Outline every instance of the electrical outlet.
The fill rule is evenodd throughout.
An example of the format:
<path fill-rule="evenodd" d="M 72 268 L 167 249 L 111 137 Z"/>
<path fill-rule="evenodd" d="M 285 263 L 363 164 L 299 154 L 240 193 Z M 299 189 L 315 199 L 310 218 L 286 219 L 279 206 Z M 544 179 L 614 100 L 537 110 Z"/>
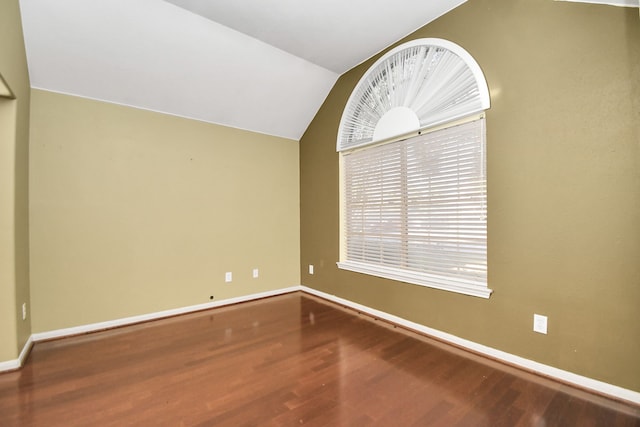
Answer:
<path fill-rule="evenodd" d="M 27 314 L 27 308 L 26 303 L 23 303 L 22 306 L 22 320 L 26 320 Z"/>
<path fill-rule="evenodd" d="M 232 272 L 226 272 L 225 275 L 225 282 L 229 283 L 232 282 Z"/>
<path fill-rule="evenodd" d="M 252 272 L 252 277 L 255 279 L 259 277 L 259 270 L 258 268 L 254 268 Z"/>
<path fill-rule="evenodd" d="M 312 275 L 314 274 L 314 267 L 313 265 L 309 265 L 308 268 L 309 274 Z"/>
<path fill-rule="evenodd" d="M 533 329 L 536 332 L 543 334 L 547 334 L 547 316 L 542 315 L 534 314 Z"/>

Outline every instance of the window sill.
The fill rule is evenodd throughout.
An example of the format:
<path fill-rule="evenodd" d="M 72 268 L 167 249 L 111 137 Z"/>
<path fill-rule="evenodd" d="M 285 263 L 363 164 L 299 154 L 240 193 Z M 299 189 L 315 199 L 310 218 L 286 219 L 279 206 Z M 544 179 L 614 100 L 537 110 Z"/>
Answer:
<path fill-rule="evenodd" d="M 340 269 L 356 272 L 417 285 L 469 295 L 488 299 L 493 291 L 484 285 L 468 281 L 456 280 L 439 276 L 413 272 L 394 268 L 384 267 L 363 263 L 350 261 L 338 262 L 337 265 Z"/>

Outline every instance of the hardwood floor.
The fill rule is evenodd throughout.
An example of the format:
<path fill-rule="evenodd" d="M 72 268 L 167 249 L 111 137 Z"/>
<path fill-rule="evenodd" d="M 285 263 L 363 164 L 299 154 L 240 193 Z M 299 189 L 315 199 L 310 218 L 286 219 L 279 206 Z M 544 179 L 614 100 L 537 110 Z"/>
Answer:
<path fill-rule="evenodd" d="M 36 344 L 23 370 L 0 375 L 0 426 L 394 426 L 640 426 L 640 409 L 574 389 L 421 337 L 304 294 L 293 294 L 76 337 Z"/>

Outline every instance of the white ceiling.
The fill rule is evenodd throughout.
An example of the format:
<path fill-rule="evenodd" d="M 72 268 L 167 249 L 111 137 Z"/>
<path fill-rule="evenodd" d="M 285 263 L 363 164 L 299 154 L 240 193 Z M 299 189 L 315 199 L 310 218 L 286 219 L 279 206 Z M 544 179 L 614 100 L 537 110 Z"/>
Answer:
<path fill-rule="evenodd" d="M 557 1 L 578 2 L 583 3 L 587 3 L 602 4 L 615 6 L 626 7 L 638 7 L 640 4 L 640 0 L 555 0 Z"/>
<path fill-rule="evenodd" d="M 329 0 L 310 2 L 303 0 L 55 0 L 20 0 L 31 83 L 33 87 L 151 110 L 297 140 L 301 137 L 339 75 L 362 62 L 411 32 L 466 1 L 462 0 L 398 0 L 394 2 L 379 0 Z"/>
<path fill-rule="evenodd" d="M 391 44 L 462 3 L 465 0 L 409 1 L 369 0 L 325 0 L 321 1 L 289 0 L 245 0 L 241 1 L 215 0 L 166 0 L 172 3 L 233 29 L 256 38 L 340 75 L 379 52 Z"/>

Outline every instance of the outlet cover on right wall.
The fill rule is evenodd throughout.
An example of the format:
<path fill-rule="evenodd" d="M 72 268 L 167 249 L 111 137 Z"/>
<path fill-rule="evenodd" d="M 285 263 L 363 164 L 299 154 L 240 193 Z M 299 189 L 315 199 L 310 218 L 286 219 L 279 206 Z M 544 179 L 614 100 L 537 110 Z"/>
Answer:
<path fill-rule="evenodd" d="M 534 314 L 533 326 L 533 330 L 536 332 L 543 334 L 547 334 L 547 316 L 536 314 Z"/>

